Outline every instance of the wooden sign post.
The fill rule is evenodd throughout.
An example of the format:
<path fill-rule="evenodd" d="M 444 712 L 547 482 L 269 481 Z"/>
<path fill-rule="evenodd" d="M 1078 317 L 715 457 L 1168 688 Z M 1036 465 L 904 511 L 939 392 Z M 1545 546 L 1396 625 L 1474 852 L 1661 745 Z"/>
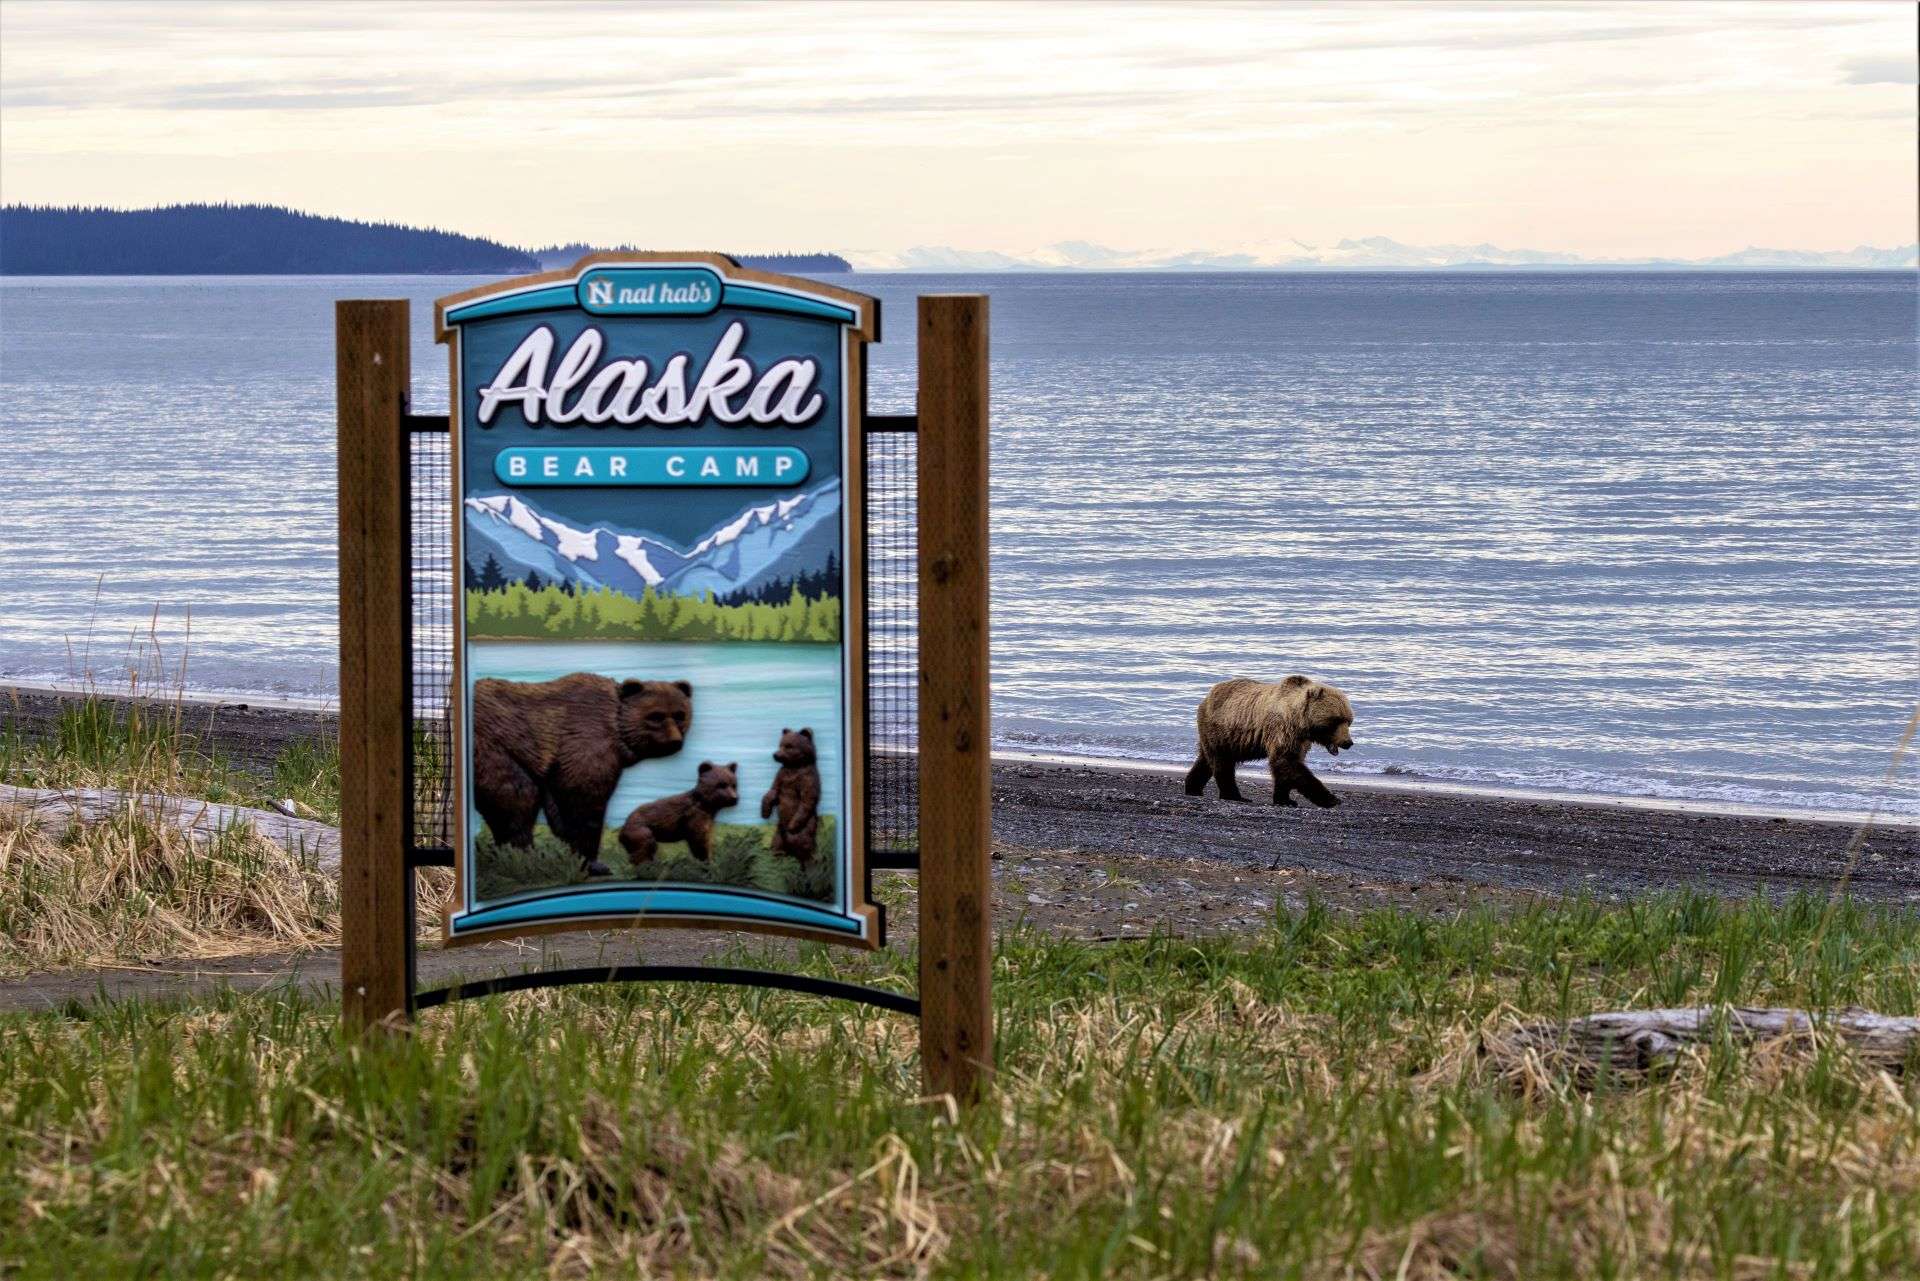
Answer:
<path fill-rule="evenodd" d="M 339 556 L 342 986 L 343 1014 L 350 1026 L 371 1026 L 406 1015 L 412 871 L 408 869 L 411 669 L 405 632 L 410 602 L 409 456 L 403 422 L 409 390 L 408 304 L 404 300 L 341 301 L 336 304 L 337 347 Z"/>
<path fill-rule="evenodd" d="M 923 296 L 919 301 L 919 554 L 920 694 L 919 698 L 920 898 L 920 971 L 923 1073 L 928 1092 L 969 1100 L 977 1094 L 980 1074 L 992 1062 L 990 822 L 991 793 L 988 646 L 988 311 L 984 295 Z"/>
<path fill-rule="evenodd" d="M 410 413 L 407 303 L 345 300 L 337 305 L 340 525 L 343 1018 L 352 1029 L 405 1024 L 418 1009 L 492 993 L 584 982 L 654 980 L 746 983 L 851 999 L 919 1016 L 926 1088 L 971 1102 L 992 1070 L 987 504 L 988 330 L 984 295 L 920 298 L 918 417 L 867 417 L 862 345 L 878 338 L 878 301 L 837 287 L 750 271 L 719 255 L 594 255 L 568 270 L 487 286 L 442 300 L 436 317 L 451 348 L 454 400 L 447 418 Z M 450 942 L 609 926 L 750 928 L 870 948 L 884 943 L 884 913 L 870 899 L 873 867 L 920 868 L 919 997 L 810 976 L 719 967 L 626 965 L 522 974 L 420 991 L 414 967 L 414 870 L 433 864 L 457 869 Z M 874 752 L 868 743 L 867 432 L 918 433 L 918 847 L 867 859 Z M 453 651 L 423 666 L 413 644 L 415 532 L 451 531 L 451 601 Z M 437 841 L 422 841 L 414 809 L 415 696 L 449 700 L 451 798 Z M 451 478 L 444 510 L 414 512 L 413 441 L 444 432 Z M 515 591 L 596 629 L 515 648 L 525 624 Z M 608 756 L 590 788 L 542 772 L 535 746 L 571 770 L 587 751 Z M 538 709 L 539 740 L 502 738 L 501 699 Z M 548 880 L 502 881 L 505 846 L 520 846 Z M 696 801 L 712 816 L 681 852 L 675 815 Z M 472 761 L 482 748 L 520 781 L 478 780 Z M 511 809 L 501 786 L 538 803 L 539 815 Z M 718 754 L 702 743 L 745 732 L 751 738 Z M 521 584 L 499 567 L 538 563 Z M 785 664 L 773 686 L 753 662 Z M 720 824 L 727 828 L 728 871 L 718 863 Z M 742 531 L 766 535 L 745 552 Z"/>

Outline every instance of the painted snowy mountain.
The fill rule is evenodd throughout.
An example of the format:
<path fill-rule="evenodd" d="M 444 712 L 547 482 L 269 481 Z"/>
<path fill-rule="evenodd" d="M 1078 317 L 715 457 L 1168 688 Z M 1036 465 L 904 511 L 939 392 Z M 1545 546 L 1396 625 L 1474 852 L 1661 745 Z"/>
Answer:
<path fill-rule="evenodd" d="M 837 477 L 807 492 L 749 505 L 686 548 L 650 532 L 600 525 L 581 529 L 545 514 L 517 494 L 476 495 L 467 499 L 465 555 L 471 577 L 477 577 L 491 556 L 507 578 L 519 582 L 535 571 L 544 582 L 567 583 L 581 589 L 609 588 L 637 598 L 650 586 L 658 593 L 697 596 L 710 591 L 717 597 L 756 590 L 776 578 L 787 580 L 824 571 L 838 547 L 839 483 Z"/>

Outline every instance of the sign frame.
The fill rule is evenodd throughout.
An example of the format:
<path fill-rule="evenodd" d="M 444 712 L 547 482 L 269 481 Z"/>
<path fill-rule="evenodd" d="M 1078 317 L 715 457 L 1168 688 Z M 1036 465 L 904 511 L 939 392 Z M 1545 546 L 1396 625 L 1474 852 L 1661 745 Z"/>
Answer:
<path fill-rule="evenodd" d="M 346 1032 L 359 1038 L 407 1031 L 418 1012 L 457 1001 L 527 990 L 591 983 L 657 981 L 744 984 L 853 1001 L 917 1017 L 924 1091 L 966 1104 L 979 1100 L 993 1071 L 990 701 L 988 662 L 988 299 L 982 294 L 921 295 L 917 313 L 918 385 L 916 415 L 864 418 L 863 430 L 916 433 L 917 617 L 939 619 L 939 628 L 920 628 L 918 652 L 918 851 L 867 865 L 919 870 L 918 992 L 910 994 L 806 974 L 718 966 L 638 964 L 523 970 L 421 990 L 416 963 L 417 871 L 453 865 L 453 851 L 416 829 L 415 686 L 412 471 L 414 442 L 423 434 L 450 433 L 449 417 L 411 412 L 409 306 L 404 299 L 342 299 L 335 302 L 338 465 L 341 819 L 341 1017 Z"/>

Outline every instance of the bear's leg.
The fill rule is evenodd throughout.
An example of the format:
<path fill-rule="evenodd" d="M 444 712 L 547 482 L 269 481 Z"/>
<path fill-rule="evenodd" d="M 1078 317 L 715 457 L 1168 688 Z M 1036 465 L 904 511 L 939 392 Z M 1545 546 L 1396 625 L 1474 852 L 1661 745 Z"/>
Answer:
<path fill-rule="evenodd" d="M 600 858 L 600 847 L 604 832 L 605 802 L 597 807 L 588 807 L 587 812 L 569 812 L 556 803 L 548 806 L 550 824 L 556 818 L 562 821 L 555 827 L 555 834 L 570 847 L 581 860 L 586 874 L 591 877 L 611 875 L 611 870 Z"/>
<path fill-rule="evenodd" d="M 1294 774 L 1297 765 L 1279 756 L 1269 757 L 1269 767 L 1273 785 L 1273 794 L 1272 805 L 1280 807 L 1296 807 L 1296 803 L 1293 799 L 1291 793 L 1295 785 Z"/>
<path fill-rule="evenodd" d="M 1221 799 L 1229 801 L 1241 801 L 1245 799 L 1238 789 L 1235 774 L 1236 763 L 1230 756 L 1219 754 L 1214 756 L 1211 763 L 1214 779 Z"/>
<path fill-rule="evenodd" d="M 533 839 L 534 820 L 540 808 L 540 789 L 536 783 L 516 762 L 484 740 L 476 738 L 474 745 L 475 806 L 499 845 L 531 849 Z"/>
<path fill-rule="evenodd" d="M 1295 763 L 1292 768 L 1291 783 L 1308 801 L 1321 808 L 1335 808 L 1341 802 L 1304 763 Z"/>
<path fill-rule="evenodd" d="M 636 815 L 629 817 L 619 833 L 620 843 L 627 852 L 632 863 L 637 867 L 642 864 L 653 860 L 657 847 L 657 841 L 650 827 Z"/>
<path fill-rule="evenodd" d="M 817 851 L 819 820 L 818 815 L 814 813 L 795 834 L 791 843 L 795 857 L 803 866 L 809 863 Z"/>
<path fill-rule="evenodd" d="M 1192 796 L 1203 796 L 1205 784 L 1211 772 L 1211 768 L 1206 755 L 1202 753 L 1187 773 L 1185 781 L 1185 794 Z"/>
<path fill-rule="evenodd" d="M 710 837 L 714 821 L 711 815 L 702 810 L 697 810 L 689 816 L 686 826 L 686 839 L 690 854 L 704 862 L 710 861 L 711 844 Z"/>

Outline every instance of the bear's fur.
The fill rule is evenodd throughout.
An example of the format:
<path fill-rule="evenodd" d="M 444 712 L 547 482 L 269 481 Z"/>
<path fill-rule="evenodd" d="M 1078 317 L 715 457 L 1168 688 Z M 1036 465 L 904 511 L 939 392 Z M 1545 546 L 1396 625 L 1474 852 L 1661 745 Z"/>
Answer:
<path fill-rule="evenodd" d="M 1185 790 L 1188 795 L 1202 795 L 1207 778 L 1211 775 L 1223 800 L 1242 801 L 1235 779 L 1236 764 L 1265 757 L 1272 773 L 1275 806 L 1292 806 L 1294 789 L 1318 807 L 1331 808 L 1340 802 L 1306 766 L 1305 756 L 1315 742 L 1333 755 L 1354 745 L 1349 729 L 1355 714 L 1345 694 L 1337 688 L 1294 674 L 1275 684 L 1239 678 L 1214 685 L 1197 709 L 1198 755 L 1186 777 Z"/>
<path fill-rule="evenodd" d="M 693 689 L 689 683 L 629 680 L 619 683 L 591 673 L 576 673 L 545 682 L 516 682 L 493 678 L 476 681 L 473 694 L 473 773 L 475 805 L 500 845 L 531 848 L 536 815 L 544 812 L 551 830 L 579 856 L 589 875 L 608 875 L 609 869 L 598 859 L 608 802 L 624 770 L 640 761 L 673 755 L 682 749 L 691 722 Z"/>
<path fill-rule="evenodd" d="M 766 819 L 777 815 L 771 841 L 771 853 L 793 857 L 804 866 L 813 858 L 817 847 L 821 785 L 814 740 L 809 727 L 795 731 L 783 728 L 781 738 L 773 757 L 781 766 L 771 787 L 761 801 L 761 818 Z"/>
<path fill-rule="evenodd" d="M 636 865 L 652 860 L 660 843 L 684 840 L 693 856 L 704 861 L 709 860 L 715 813 L 738 804 L 737 762 L 722 766 L 704 760 L 700 764 L 694 789 L 644 804 L 633 810 L 619 832 L 620 842 Z"/>

